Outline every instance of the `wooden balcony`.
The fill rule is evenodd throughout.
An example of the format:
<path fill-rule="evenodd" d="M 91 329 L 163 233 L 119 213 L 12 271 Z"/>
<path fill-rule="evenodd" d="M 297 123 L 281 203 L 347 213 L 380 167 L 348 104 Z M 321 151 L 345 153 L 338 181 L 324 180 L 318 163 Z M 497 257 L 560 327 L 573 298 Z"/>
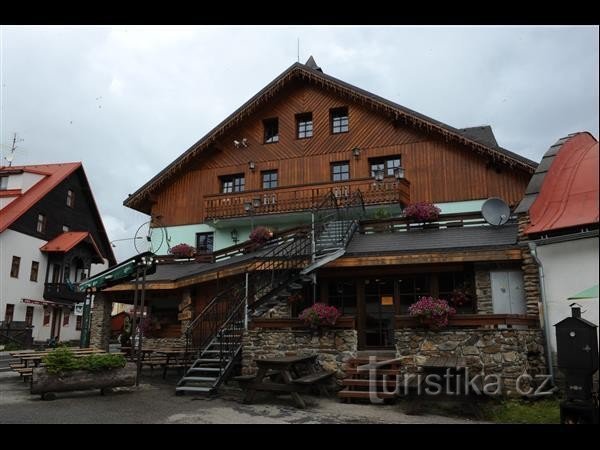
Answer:
<path fill-rule="evenodd" d="M 409 189 L 410 183 L 404 179 L 399 180 L 388 178 L 376 183 L 372 178 L 364 178 L 349 181 L 332 183 L 320 183 L 296 186 L 290 186 L 273 189 L 249 191 L 205 196 L 204 201 L 205 220 L 249 216 L 244 207 L 244 203 L 259 199 L 261 205 L 253 211 L 254 216 L 262 215 L 304 211 L 308 211 L 317 206 L 327 193 L 333 192 L 338 200 L 340 206 L 344 207 L 344 202 L 355 192 L 360 190 L 364 200 L 365 206 L 374 205 L 397 204 L 407 205 L 410 200 Z"/>
<path fill-rule="evenodd" d="M 44 299 L 49 300 L 69 300 L 75 302 L 80 302 L 84 301 L 85 293 L 77 292 L 70 288 L 67 284 L 63 283 L 45 283 L 44 290 Z"/>

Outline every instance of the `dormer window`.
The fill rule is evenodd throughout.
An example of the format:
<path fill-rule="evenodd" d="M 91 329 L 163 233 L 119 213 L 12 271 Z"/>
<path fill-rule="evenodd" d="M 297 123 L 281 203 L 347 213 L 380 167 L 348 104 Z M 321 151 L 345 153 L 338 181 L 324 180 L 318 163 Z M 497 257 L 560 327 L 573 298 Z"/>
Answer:
<path fill-rule="evenodd" d="M 0 178 L 0 190 L 7 190 L 8 188 L 8 178 L 7 176 L 3 176 L 1 177 Z"/>
<path fill-rule="evenodd" d="M 271 119 L 267 119 L 263 121 L 264 129 L 264 143 L 275 143 L 279 141 L 278 130 L 278 118 L 273 118 Z"/>
<path fill-rule="evenodd" d="M 349 126 L 348 107 L 341 107 L 341 108 L 330 109 L 331 123 L 331 130 L 332 134 L 335 134 L 348 132 Z"/>
<path fill-rule="evenodd" d="M 70 189 L 67 192 L 66 202 L 67 206 L 71 207 L 72 209 L 74 206 L 74 191 Z"/>

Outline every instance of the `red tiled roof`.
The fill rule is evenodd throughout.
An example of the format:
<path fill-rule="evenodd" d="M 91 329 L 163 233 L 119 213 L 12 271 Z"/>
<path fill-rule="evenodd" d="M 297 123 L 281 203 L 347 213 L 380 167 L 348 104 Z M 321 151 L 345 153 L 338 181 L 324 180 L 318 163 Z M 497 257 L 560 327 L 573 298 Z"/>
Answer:
<path fill-rule="evenodd" d="M 89 238 L 88 242 L 92 245 L 99 257 L 102 259 L 102 255 L 91 235 L 89 232 L 79 231 L 68 231 L 70 232 L 65 232 L 59 235 L 41 247 L 40 246 L 40 251 L 45 252 L 59 252 L 63 253 L 69 251 L 85 239 Z"/>
<path fill-rule="evenodd" d="M 590 133 L 577 133 L 568 139 L 560 148 L 545 177 L 539 194 L 529 209 L 531 225 L 524 231 L 528 234 L 536 233 L 591 224 L 599 222 L 599 177 L 598 173 L 599 159 L 599 147 L 598 142 Z"/>
<path fill-rule="evenodd" d="M 20 170 L 37 174 L 44 175 L 44 178 L 40 180 L 16 199 L 0 210 L 0 232 L 2 232 L 13 223 L 55 187 L 77 169 L 82 166 L 80 161 L 73 163 L 68 163 L 24 166 L 0 167 L 0 176 L 4 173 L 13 173 Z"/>

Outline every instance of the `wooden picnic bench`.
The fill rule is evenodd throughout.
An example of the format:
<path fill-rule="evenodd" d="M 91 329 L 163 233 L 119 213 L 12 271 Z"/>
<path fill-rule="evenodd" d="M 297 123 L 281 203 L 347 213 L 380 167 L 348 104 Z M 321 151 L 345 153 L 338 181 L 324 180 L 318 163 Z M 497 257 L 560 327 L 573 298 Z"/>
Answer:
<path fill-rule="evenodd" d="M 334 372 L 318 371 L 315 366 L 317 355 L 301 357 L 290 357 L 259 359 L 255 360 L 258 370 L 256 375 L 245 375 L 232 378 L 239 382 L 241 387 L 246 391 L 244 399 L 244 403 L 251 403 L 257 391 L 264 391 L 278 393 L 289 393 L 299 408 L 305 408 L 306 404 L 300 395 L 317 387 L 320 393 L 328 395 L 325 384 L 334 374 Z M 305 375 L 301 375 L 302 370 L 309 373 Z"/>

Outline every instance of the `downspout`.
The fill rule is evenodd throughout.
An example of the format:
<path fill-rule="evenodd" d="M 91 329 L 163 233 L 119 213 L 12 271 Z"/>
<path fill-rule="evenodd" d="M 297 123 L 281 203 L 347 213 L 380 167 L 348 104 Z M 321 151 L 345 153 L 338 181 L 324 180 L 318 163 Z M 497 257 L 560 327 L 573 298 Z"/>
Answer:
<path fill-rule="evenodd" d="M 542 263 L 537 255 L 537 247 L 535 242 L 531 241 L 528 244 L 530 252 L 538 267 L 540 283 L 540 294 L 542 302 L 544 327 L 546 346 L 546 357 L 548 369 L 551 379 L 553 385 L 555 385 L 554 368 L 553 369 L 551 346 L 549 316 L 545 292 L 545 283 L 543 267 Z"/>

